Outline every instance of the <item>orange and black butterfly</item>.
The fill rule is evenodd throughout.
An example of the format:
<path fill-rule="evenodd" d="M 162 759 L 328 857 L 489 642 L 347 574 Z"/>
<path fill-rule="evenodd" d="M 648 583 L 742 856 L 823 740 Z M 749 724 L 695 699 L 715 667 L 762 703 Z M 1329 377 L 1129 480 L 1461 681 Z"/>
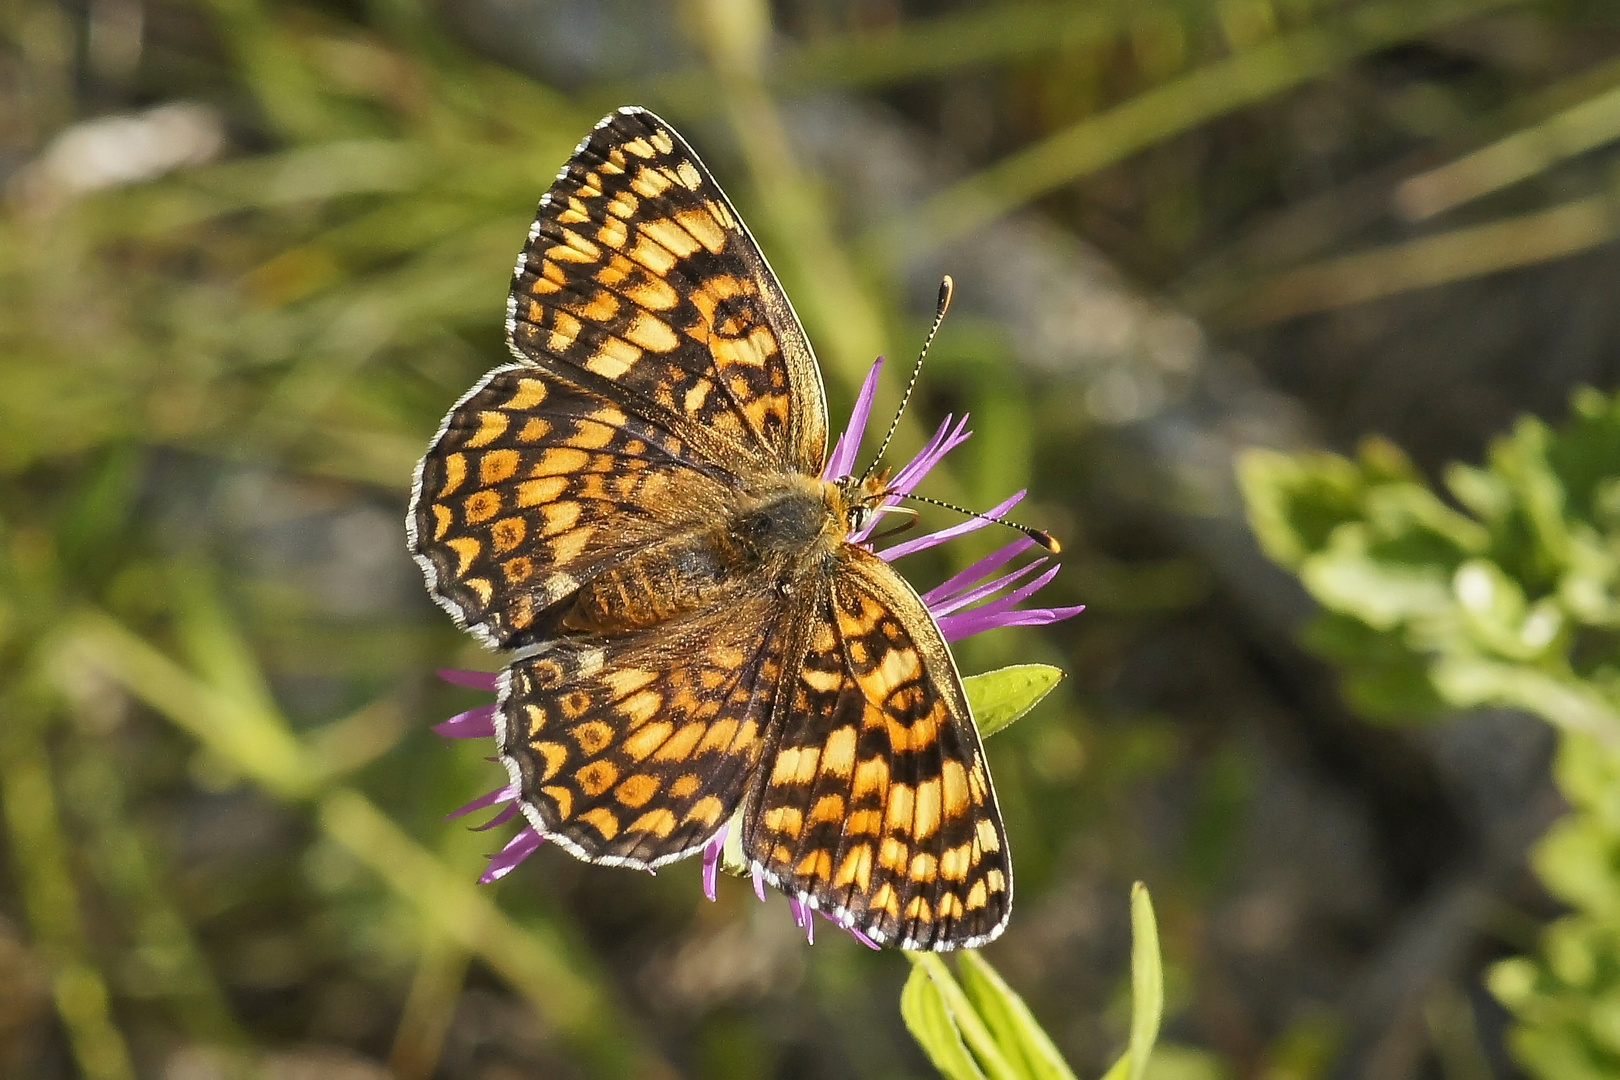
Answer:
<path fill-rule="evenodd" d="M 788 299 L 726 197 L 683 139 L 649 111 L 627 107 L 605 118 L 577 149 L 545 196 L 513 275 L 506 331 L 516 362 L 492 371 L 453 407 L 418 469 L 408 520 L 410 546 L 438 603 L 488 646 L 519 652 L 499 679 L 495 732 L 522 809 L 535 830 L 586 861 L 651 869 L 695 853 L 736 817 L 744 855 L 756 873 L 803 903 L 880 944 L 936 951 L 985 944 L 1006 927 L 1013 889 L 1006 837 L 960 678 L 939 628 L 914 589 L 884 561 L 848 538 L 882 502 L 881 484 L 822 477 L 829 433 L 823 387 L 814 354 Z"/>

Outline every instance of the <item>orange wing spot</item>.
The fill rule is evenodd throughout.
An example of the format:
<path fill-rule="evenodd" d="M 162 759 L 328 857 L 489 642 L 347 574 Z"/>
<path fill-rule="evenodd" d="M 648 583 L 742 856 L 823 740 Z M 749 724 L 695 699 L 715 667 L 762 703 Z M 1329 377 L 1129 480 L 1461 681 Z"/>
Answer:
<path fill-rule="evenodd" d="M 599 350 L 586 361 L 585 368 L 606 378 L 617 379 L 627 372 L 640 358 L 643 352 L 628 343 L 616 338 L 609 338 L 603 342 Z"/>
<path fill-rule="evenodd" d="M 535 610 L 532 596 L 524 593 L 516 597 L 507 614 L 508 619 L 512 627 L 519 630 L 526 629 L 534 622 Z"/>
<path fill-rule="evenodd" d="M 886 912 L 892 917 L 898 917 L 898 895 L 891 884 L 885 883 L 879 887 L 869 903 L 869 910 L 877 910 Z"/>
<path fill-rule="evenodd" d="M 531 743 L 531 749 L 543 760 L 543 765 L 540 778 L 542 782 L 552 779 L 569 757 L 566 747 L 558 743 L 546 741 Z"/>
<path fill-rule="evenodd" d="M 897 839 L 890 837 L 882 842 L 879 859 L 879 865 L 883 868 L 904 874 L 908 864 L 909 849 L 906 844 Z"/>
<path fill-rule="evenodd" d="M 557 220 L 562 223 L 569 224 L 576 224 L 590 220 L 590 215 L 585 203 L 575 196 L 569 196 L 567 203 L 567 207 L 558 214 Z"/>
<path fill-rule="evenodd" d="M 517 486 L 516 499 L 518 507 L 531 507 L 548 504 L 554 500 L 568 488 L 568 482 L 564 477 L 557 476 L 523 482 Z"/>
<path fill-rule="evenodd" d="M 824 881 L 830 879 L 832 871 L 830 852 L 823 850 L 817 850 L 806 854 L 795 868 L 795 873 L 799 875 L 813 878 L 819 881 Z"/>
<path fill-rule="evenodd" d="M 705 248 L 712 253 L 717 254 L 724 250 L 728 239 L 727 235 L 711 215 L 703 210 L 689 210 L 676 215 L 675 221 Z"/>
<path fill-rule="evenodd" d="M 666 722 L 655 722 L 639 727 L 626 738 L 624 748 L 627 754 L 637 761 L 643 761 L 664 744 L 674 730 L 673 724 Z"/>
<path fill-rule="evenodd" d="M 698 800 L 687 813 L 687 820 L 697 820 L 708 826 L 717 824 L 725 812 L 725 807 L 719 798 L 711 795 Z"/>
<path fill-rule="evenodd" d="M 660 808 L 643 813 L 629 828 L 630 832 L 650 833 L 662 839 L 668 837 L 677 825 L 677 818 L 668 808 Z"/>
<path fill-rule="evenodd" d="M 502 570 L 509 585 L 518 585 L 528 580 L 533 574 L 533 567 L 532 560 L 525 556 L 517 556 L 503 563 Z"/>
<path fill-rule="evenodd" d="M 955 894 L 947 894 L 939 899 L 937 917 L 941 920 L 963 917 L 964 912 L 962 902 Z"/>
<path fill-rule="evenodd" d="M 885 725 L 891 746 L 897 752 L 926 750 L 935 743 L 938 733 L 938 718 L 934 713 L 928 716 L 920 718 L 909 724 L 901 723 L 891 719 Z"/>
<path fill-rule="evenodd" d="M 876 835 L 881 831 L 882 823 L 882 815 L 879 810 L 867 809 L 852 813 L 845 827 L 845 833 L 852 835 Z"/>
<path fill-rule="evenodd" d="M 812 688 L 821 693 L 829 693 L 837 689 L 843 684 L 845 677 L 841 671 L 828 671 L 806 668 L 801 673 L 801 679 Z"/>
<path fill-rule="evenodd" d="M 528 444 L 539 442 L 552 432 L 552 425 L 544 419 L 539 417 L 529 417 L 516 438 L 521 442 Z"/>
<path fill-rule="evenodd" d="M 571 789 L 558 785 L 541 787 L 541 793 L 550 798 L 555 806 L 556 813 L 559 819 L 565 820 L 571 817 L 572 811 L 573 793 Z"/>
<path fill-rule="evenodd" d="M 630 188 L 641 197 L 656 198 L 673 185 L 672 181 L 657 170 L 645 167 L 637 168 L 630 180 Z"/>
<path fill-rule="evenodd" d="M 487 485 L 498 484 L 512 477 L 517 471 L 520 461 L 520 456 L 516 450 L 505 448 L 486 452 L 481 458 L 479 464 L 480 481 Z"/>
<path fill-rule="evenodd" d="M 697 775 L 688 773 L 680 776 L 670 787 L 670 793 L 673 798 L 683 799 L 697 792 L 702 785 L 702 780 Z M 664 725 L 652 725 L 656 727 Z M 696 805 L 692 810 L 696 811 Z"/>
<path fill-rule="evenodd" d="M 581 815 L 580 820 L 593 826 L 602 836 L 604 840 L 611 840 L 620 832 L 620 824 L 617 818 L 611 811 L 604 807 L 597 807 Z"/>
<path fill-rule="evenodd" d="M 540 380 L 531 378 L 519 378 L 515 391 L 503 407 L 506 411 L 519 412 L 527 411 L 542 403 L 547 398 L 549 391 L 547 385 Z"/>
<path fill-rule="evenodd" d="M 655 151 L 652 145 L 644 138 L 639 137 L 621 144 L 623 150 L 645 159 L 655 156 Z"/>
<path fill-rule="evenodd" d="M 473 562 L 481 554 L 483 544 L 476 538 L 463 536 L 451 538 L 444 543 L 456 553 L 458 558 L 457 577 L 465 574 Z"/>
<path fill-rule="evenodd" d="M 797 839 L 802 832 L 803 822 L 802 812 L 796 807 L 790 806 L 778 806 L 767 811 L 762 818 L 766 828 L 775 833 L 784 834 L 793 839 Z"/>
<path fill-rule="evenodd" d="M 595 756 L 609 745 L 613 738 L 613 729 L 607 723 L 600 721 L 590 721 L 573 727 L 569 733 L 586 756 Z"/>
<path fill-rule="evenodd" d="M 548 344 L 551 351 L 560 353 L 566 351 L 578 338 L 582 328 L 580 321 L 565 311 L 557 311 Z"/>
<path fill-rule="evenodd" d="M 771 784 L 785 784 L 792 783 L 798 772 L 798 765 L 799 759 L 804 750 L 797 747 L 789 747 L 779 753 L 773 765 Z"/>
<path fill-rule="evenodd" d="M 657 778 L 643 774 L 638 774 L 625 779 L 613 793 L 617 801 L 632 808 L 639 808 L 651 800 L 658 791 L 660 785 Z"/>
<path fill-rule="evenodd" d="M 660 353 L 665 353 L 675 350 L 681 341 L 667 323 L 645 312 L 636 315 L 624 333 L 625 338 L 633 344 L 647 350 Z"/>
<path fill-rule="evenodd" d="M 920 853 L 912 858 L 909 870 L 909 875 L 913 880 L 923 882 L 933 882 L 938 866 L 938 861 L 933 855 L 926 853 Z"/>
<path fill-rule="evenodd" d="M 921 672 L 921 657 L 915 649 L 892 649 L 887 651 L 877 669 L 870 674 L 858 678 L 869 700 L 882 701 L 890 692 L 915 678 Z"/>
<path fill-rule="evenodd" d="M 455 453 L 447 456 L 444 463 L 445 478 L 439 493 L 440 497 L 448 496 L 458 489 L 465 480 L 467 473 L 467 463 L 465 455 L 460 453 Z"/>
<path fill-rule="evenodd" d="M 572 562 L 578 558 L 590 541 L 593 530 L 585 528 L 580 528 L 563 534 L 550 543 L 552 561 L 560 564 Z"/>
<path fill-rule="evenodd" d="M 599 246 L 573 229 L 562 229 L 562 233 L 567 246 L 562 248 L 554 248 L 547 254 L 555 258 L 563 258 L 579 262 L 595 262 L 601 259 L 602 251 Z"/>
<path fill-rule="evenodd" d="M 975 828 L 977 838 L 984 851 L 989 852 L 999 851 L 1001 846 L 994 823 L 987 817 L 978 822 Z"/>
<path fill-rule="evenodd" d="M 702 178 L 696 167 L 689 160 L 681 160 L 676 167 L 677 175 L 684 186 L 693 191 L 699 190 L 702 185 Z"/>
<path fill-rule="evenodd" d="M 599 289 L 589 302 L 582 307 L 572 307 L 573 312 L 595 323 L 604 324 L 613 320 L 618 314 L 620 307 L 617 297 L 611 292 L 605 289 Z"/>
<path fill-rule="evenodd" d="M 983 765 L 979 762 L 975 762 L 969 772 L 968 783 L 972 801 L 976 803 L 982 803 L 986 801 L 988 794 L 988 786 Z"/>
<path fill-rule="evenodd" d="M 946 849 L 940 856 L 940 875 L 950 881 L 965 881 L 972 864 L 971 844 L 963 844 L 956 847 Z"/>
<path fill-rule="evenodd" d="M 625 222 L 617 217 L 609 216 L 608 220 L 603 222 L 597 232 L 596 238 L 599 243 L 615 249 L 621 248 L 628 238 L 628 229 Z"/>
<path fill-rule="evenodd" d="M 905 918 L 925 923 L 933 921 L 933 910 L 925 897 L 918 895 L 911 900 L 905 910 Z"/>
<path fill-rule="evenodd" d="M 969 789 L 966 771 L 958 761 L 946 760 L 943 765 L 941 781 L 943 790 L 944 812 L 946 819 L 953 819 L 964 813 L 969 805 Z"/>
<path fill-rule="evenodd" d="M 478 413 L 479 429 L 466 441 L 465 446 L 477 448 L 487 445 L 504 434 L 509 424 L 509 418 L 506 413 L 490 410 L 483 410 Z"/>
<path fill-rule="evenodd" d="M 932 835 L 938 828 L 940 820 L 940 795 L 941 785 L 938 778 L 932 778 L 919 784 L 916 789 L 916 804 L 912 829 L 912 835 L 918 839 L 923 839 Z"/>
<path fill-rule="evenodd" d="M 677 258 L 686 258 L 699 249 L 700 242 L 677 223 L 668 219 L 660 219 L 641 224 L 641 230 L 644 236 L 651 239 Z"/>
<path fill-rule="evenodd" d="M 669 154 L 674 152 L 674 144 L 670 135 L 662 130 L 655 130 L 649 138 L 650 142 L 660 153 Z"/>
<path fill-rule="evenodd" d="M 829 736 L 824 745 L 821 756 L 821 765 L 822 771 L 843 780 L 849 779 L 853 770 L 857 741 L 857 729 L 852 726 L 846 726 L 838 729 Z"/>
<path fill-rule="evenodd" d="M 639 208 L 639 200 L 633 195 L 624 191 L 615 191 L 609 198 L 607 205 L 609 212 L 622 219 L 628 219 L 634 216 Z"/>
<path fill-rule="evenodd" d="M 966 910 L 978 910 L 987 906 L 988 894 L 985 881 L 976 881 L 970 889 L 966 901 Z"/>
<path fill-rule="evenodd" d="M 845 802 L 841 796 L 833 794 L 820 797 L 812 809 L 810 819 L 813 823 L 826 822 L 836 822 L 841 820 L 845 813 Z"/>
<path fill-rule="evenodd" d="M 620 699 L 645 687 L 658 678 L 658 672 L 628 668 L 605 673 L 601 678 L 611 689 L 615 699 Z"/>
<path fill-rule="evenodd" d="M 864 844 L 849 850 L 841 863 L 834 881 L 835 886 L 841 887 L 853 884 L 859 892 L 865 893 L 869 888 L 872 865 L 872 848 Z"/>
<path fill-rule="evenodd" d="M 441 504 L 434 504 L 431 508 L 434 518 L 433 540 L 442 541 L 454 522 L 454 516 L 451 509 Z"/>
<path fill-rule="evenodd" d="M 582 421 L 578 423 L 576 430 L 569 440 L 570 445 L 579 448 L 597 450 L 604 448 L 612 442 L 616 429 L 607 422 Z M 622 423 L 622 416 L 618 422 Z"/>
<path fill-rule="evenodd" d="M 853 799 L 859 800 L 864 796 L 875 793 L 882 797 L 888 792 L 890 776 L 887 761 L 880 757 L 875 757 L 859 763 L 856 767 L 851 795 Z"/>
<path fill-rule="evenodd" d="M 561 476 L 578 472 L 590 461 L 590 454 L 585 451 L 569 447 L 555 447 L 545 451 L 530 471 L 530 476 Z"/>
<path fill-rule="evenodd" d="M 548 719 L 545 710 L 538 706 L 530 704 L 523 706 L 523 712 L 527 722 L 526 730 L 529 737 L 537 740 L 539 735 L 548 725 Z"/>
<path fill-rule="evenodd" d="M 693 751 L 703 737 L 707 729 L 707 725 L 701 722 L 690 722 L 681 727 L 655 754 L 655 760 L 666 761 L 684 761 L 691 757 Z"/>
<path fill-rule="evenodd" d="M 675 307 L 679 302 L 679 293 L 665 280 L 654 278 L 643 282 L 639 282 L 628 290 L 628 295 L 633 302 L 648 310 L 661 311 Z"/>
<path fill-rule="evenodd" d="M 990 889 L 998 893 L 1005 891 L 1006 885 L 1005 877 L 1001 870 L 993 868 L 986 871 L 983 882 Z"/>
<path fill-rule="evenodd" d="M 635 724 L 645 724 L 663 707 L 664 699 L 662 695 L 653 690 L 645 690 L 623 700 L 620 704 L 621 711 L 632 719 Z"/>
<path fill-rule="evenodd" d="M 576 525 L 582 511 L 581 503 L 572 501 L 560 501 L 543 506 L 540 511 L 544 521 L 543 535 L 552 536 L 568 531 Z"/>
<path fill-rule="evenodd" d="M 735 229 L 739 223 L 723 200 L 710 200 L 705 204 L 709 213 L 725 227 Z"/>
<path fill-rule="evenodd" d="M 501 508 L 501 500 L 498 491 L 485 489 L 474 492 L 463 502 L 463 516 L 465 521 L 471 524 L 481 523 L 494 516 Z"/>
<path fill-rule="evenodd" d="M 915 803 L 915 793 L 908 784 L 893 784 L 890 789 L 886 815 L 886 822 L 889 829 L 907 833 L 911 833 Z"/>
<path fill-rule="evenodd" d="M 792 858 L 792 852 L 784 845 L 778 844 L 772 850 L 769 861 L 779 864 L 788 864 Z"/>
<path fill-rule="evenodd" d="M 514 516 L 501 519 L 491 527 L 491 536 L 496 554 L 502 554 L 513 549 L 522 542 L 526 534 L 527 525 L 523 518 Z"/>
<path fill-rule="evenodd" d="M 487 607 L 490 603 L 493 596 L 493 584 L 486 578 L 468 578 L 463 581 L 463 585 L 474 592 L 479 598 L 480 604 Z"/>
<path fill-rule="evenodd" d="M 731 745 L 738 729 L 738 721 L 728 718 L 717 721 L 710 726 L 699 748 L 699 753 L 723 752 Z"/>

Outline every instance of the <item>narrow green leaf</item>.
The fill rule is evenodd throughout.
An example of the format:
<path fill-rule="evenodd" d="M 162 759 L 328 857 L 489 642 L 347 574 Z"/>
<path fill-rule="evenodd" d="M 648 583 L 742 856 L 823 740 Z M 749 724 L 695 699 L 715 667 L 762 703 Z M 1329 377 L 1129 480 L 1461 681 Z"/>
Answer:
<path fill-rule="evenodd" d="M 1133 885 L 1131 901 L 1133 938 L 1132 955 L 1133 1011 L 1130 1035 L 1130 1080 L 1142 1080 L 1152 1048 L 1160 1029 L 1163 1007 L 1163 979 L 1161 955 L 1156 920 L 1149 894 L 1145 884 L 1138 882 Z"/>
<path fill-rule="evenodd" d="M 1014 1069 L 1031 1080 L 1075 1080 L 1075 1076 L 1020 996 L 1011 990 L 992 967 L 975 951 L 965 951 L 959 956 L 958 969 L 963 989 L 990 1029 Z"/>
<path fill-rule="evenodd" d="M 963 683 L 974 720 L 982 738 L 987 738 L 1020 718 L 1044 698 L 1067 675 L 1060 669 L 1044 664 L 1019 664 L 964 678 Z"/>
<path fill-rule="evenodd" d="M 967 1048 L 938 987 L 921 965 L 916 964 L 903 989 L 900 1001 L 901 1012 L 908 1029 L 934 1065 L 949 1080 L 986 1080 Z"/>

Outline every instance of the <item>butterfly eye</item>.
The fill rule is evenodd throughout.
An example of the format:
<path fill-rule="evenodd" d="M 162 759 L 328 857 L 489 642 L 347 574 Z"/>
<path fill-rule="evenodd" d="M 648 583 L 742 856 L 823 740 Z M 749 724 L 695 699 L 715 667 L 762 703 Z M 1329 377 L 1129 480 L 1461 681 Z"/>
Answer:
<path fill-rule="evenodd" d="M 874 515 L 872 507 L 866 504 L 857 504 L 850 512 L 850 529 L 852 533 L 861 531 L 870 523 Z"/>

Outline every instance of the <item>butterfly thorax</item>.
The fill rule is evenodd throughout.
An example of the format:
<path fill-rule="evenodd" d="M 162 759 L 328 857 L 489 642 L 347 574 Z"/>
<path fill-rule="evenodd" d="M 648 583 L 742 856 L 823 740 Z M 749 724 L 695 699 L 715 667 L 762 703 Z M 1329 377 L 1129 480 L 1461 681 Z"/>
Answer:
<path fill-rule="evenodd" d="M 841 487 L 792 472 L 774 477 L 755 491 L 741 493 L 712 523 L 675 534 L 664 541 L 636 551 L 580 588 L 561 623 L 565 630 L 601 634 L 622 633 L 653 626 L 727 602 L 741 581 L 767 581 L 786 593 L 798 587 L 808 575 L 831 573 L 831 555 L 850 531 L 849 511 Z"/>

